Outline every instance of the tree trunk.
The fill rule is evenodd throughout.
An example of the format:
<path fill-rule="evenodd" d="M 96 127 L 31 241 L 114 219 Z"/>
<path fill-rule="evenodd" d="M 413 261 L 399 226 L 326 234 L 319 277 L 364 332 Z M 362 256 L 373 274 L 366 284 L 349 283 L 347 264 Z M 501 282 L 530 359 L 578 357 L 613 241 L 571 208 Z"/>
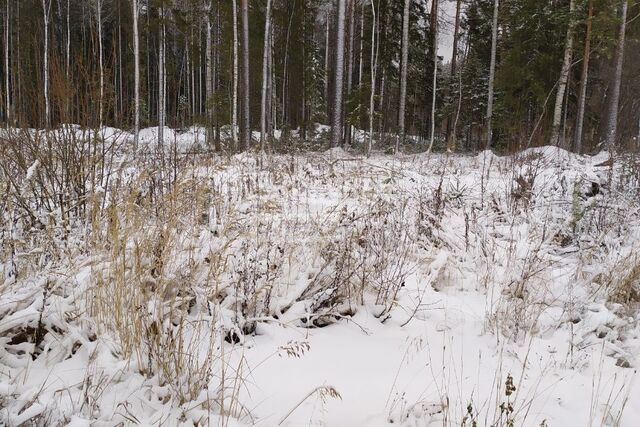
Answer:
<path fill-rule="evenodd" d="M 431 117 L 430 145 L 427 151 L 429 153 L 432 151 L 435 139 L 435 115 L 437 84 L 437 73 L 438 57 L 437 53 L 438 49 L 438 0 L 432 0 L 432 17 L 433 45 L 433 65 L 434 69 L 433 71 L 432 94 Z"/>
<path fill-rule="evenodd" d="M 164 145 L 165 110 L 165 15 L 164 8 L 161 6 L 160 15 L 159 42 L 158 69 L 158 148 L 159 152 L 163 149 Z"/>
<path fill-rule="evenodd" d="M 50 126 L 50 111 L 49 88 L 49 61 L 48 57 L 49 41 L 48 31 L 49 21 L 49 14 L 51 5 L 50 0 L 41 0 L 43 11 L 44 33 L 44 42 L 43 63 L 44 85 L 43 93 L 44 91 L 45 109 L 45 121 L 44 125 L 47 130 Z"/>
<path fill-rule="evenodd" d="M 329 39 L 330 17 L 330 13 L 327 9 L 326 18 L 325 46 L 324 71 L 324 97 L 326 105 L 327 113 L 327 117 L 328 119 L 330 114 L 329 101 L 329 45 L 330 37 Z"/>
<path fill-rule="evenodd" d="M 250 103 L 249 54 L 249 25 L 248 0 L 241 0 L 243 28 L 243 120 L 242 141 L 245 149 L 249 149 L 251 141 Z"/>
<path fill-rule="evenodd" d="M 399 152 L 399 145 L 405 143 L 405 110 L 406 102 L 407 80 L 408 58 L 409 36 L 409 16 L 411 0 L 405 0 L 403 15 L 402 40 L 401 66 L 400 85 L 399 115 L 398 119 L 399 123 L 398 130 L 399 135 L 396 141 L 395 152 Z"/>
<path fill-rule="evenodd" d="M 138 4 L 138 0 L 132 0 L 133 24 L 133 37 L 134 59 L 134 139 L 134 150 L 137 151 L 139 142 L 140 118 L 140 56 L 139 41 L 138 18 L 139 13 Z"/>
<path fill-rule="evenodd" d="M 232 117 L 232 135 L 234 147 L 237 149 L 238 137 L 238 68 L 238 31 L 237 8 L 236 0 L 232 0 L 232 4 L 233 12 L 232 11 L 233 19 L 233 72 Z"/>
<path fill-rule="evenodd" d="M 354 57 L 354 42 L 355 20 L 355 14 L 356 4 L 355 0 L 350 0 L 349 5 L 349 27 L 348 31 L 349 35 L 348 50 L 347 79 L 347 87 L 346 89 L 347 99 L 350 100 L 352 89 Z M 345 145 L 350 144 L 352 130 L 351 132 L 352 125 L 348 124 L 347 123 L 345 130 Z"/>
<path fill-rule="evenodd" d="M 579 92 L 578 109 L 575 134 L 574 139 L 574 148 L 577 153 L 582 153 L 583 147 L 582 139 L 584 119 L 586 99 L 586 94 L 588 78 L 590 55 L 590 50 L 593 10 L 593 0 L 589 0 L 588 15 L 586 25 L 586 33 L 585 38 L 583 60 L 581 76 Z"/>
<path fill-rule="evenodd" d="M 9 29 L 10 23 L 10 4 L 9 0 L 7 0 L 6 4 L 5 25 L 5 44 L 4 48 L 5 52 L 5 92 L 5 100 L 6 118 L 7 126 L 9 126 L 11 120 L 11 116 L 10 75 L 9 57 L 10 47 L 10 33 Z"/>
<path fill-rule="evenodd" d="M 213 98 L 213 74 L 212 61 L 213 57 L 212 38 L 212 28 L 211 21 L 212 5 L 210 0 L 206 10 L 205 21 L 205 37 L 206 41 L 205 54 L 205 92 L 206 114 L 206 136 L 207 144 L 210 145 L 213 140 L 213 116 L 212 112 Z"/>
<path fill-rule="evenodd" d="M 263 56 L 262 79 L 261 108 L 261 124 L 260 145 L 260 149 L 264 150 L 265 139 L 267 132 L 267 91 L 269 75 L 269 62 L 270 40 L 270 31 L 271 19 L 270 15 L 271 11 L 271 0 L 267 0 L 265 22 Z"/>
<path fill-rule="evenodd" d="M 626 27 L 626 20 L 628 5 L 628 0 L 623 0 L 622 3 L 621 21 L 615 55 L 615 66 L 611 94 L 607 127 L 606 144 L 607 149 L 611 150 L 617 141 L 617 125 L 619 102 L 621 81 L 622 77 L 622 70 L 624 55 L 624 50 Z"/>
<path fill-rule="evenodd" d="M 568 78 L 571 65 L 573 44 L 574 24 L 573 14 L 575 9 L 575 0 L 570 0 L 569 13 L 569 22 L 566 37 L 563 62 L 556 96 L 553 119 L 551 138 L 551 144 L 557 146 L 563 143 L 560 133 L 560 127 L 562 119 L 562 109 L 564 101 L 564 97 L 567 86 Z"/>
<path fill-rule="evenodd" d="M 102 0 L 96 0 L 96 6 L 97 28 L 98 32 L 99 64 L 99 114 L 98 127 L 102 128 L 103 123 L 104 105 L 103 107 L 104 97 L 104 75 L 103 52 L 102 27 Z"/>
<path fill-rule="evenodd" d="M 367 157 L 369 157 L 371 153 L 373 144 L 374 121 L 375 109 L 376 72 L 377 74 L 378 57 L 379 47 L 377 42 L 376 44 L 376 37 L 378 26 L 379 14 L 376 13 L 374 0 L 370 0 L 372 11 L 371 51 L 371 85 L 369 105 L 369 135 L 366 153 Z"/>
<path fill-rule="evenodd" d="M 343 129 L 343 90 L 344 68 L 344 58 L 345 6 L 346 0 L 339 0 L 338 7 L 337 50 L 336 48 L 335 90 L 333 116 L 332 129 L 332 146 L 337 147 L 342 143 Z"/>
<path fill-rule="evenodd" d="M 494 5 L 492 27 L 492 36 L 491 53 L 488 88 L 488 95 L 486 119 L 487 135 L 486 150 L 490 149 L 492 145 L 493 133 L 492 125 L 493 113 L 494 89 L 495 70 L 497 42 L 498 18 L 499 6 L 499 0 L 494 0 Z"/>

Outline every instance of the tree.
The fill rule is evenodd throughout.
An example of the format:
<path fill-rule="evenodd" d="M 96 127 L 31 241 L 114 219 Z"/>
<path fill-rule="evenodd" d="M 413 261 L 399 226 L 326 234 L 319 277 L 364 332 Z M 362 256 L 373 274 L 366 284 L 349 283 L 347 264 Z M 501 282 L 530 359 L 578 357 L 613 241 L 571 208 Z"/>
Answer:
<path fill-rule="evenodd" d="M 140 57 L 139 40 L 138 17 L 139 13 L 138 0 L 132 0 L 133 33 L 134 63 L 134 149 L 137 150 L 139 142 L 140 118 Z"/>
<path fill-rule="evenodd" d="M 260 145 L 260 149 L 264 151 L 264 144 L 267 131 L 267 91 L 269 75 L 269 65 L 270 47 L 271 33 L 270 29 L 271 21 L 271 0 L 267 0 L 265 20 L 264 45 L 263 52 L 262 84 L 261 109 L 261 124 Z"/>
<path fill-rule="evenodd" d="M 430 142 L 428 152 L 431 152 L 433 148 L 435 137 L 435 116 L 436 104 L 437 82 L 438 54 L 437 56 L 438 44 L 438 0 L 432 0 L 432 20 L 433 48 L 433 70 L 431 116 L 431 121 Z"/>
<path fill-rule="evenodd" d="M 238 31 L 237 8 L 236 0 L 232 0 L 233 31 L 233 74 L 232 117 L 232 137 L 235 148 L 237 148 L 238 136 L 238 62 Z"/>
<path fill-rule="evenodd" d="M 492 33 L 491 54 L 489 76 L 489 82 L 486 121 L 487 132 L 486 145 L 486 149 L 490 149 L 492 144 L 493 132 L 492 126 L 493 112 L 494 90 L 495 69 L 497 42 L 498 19 L 499 5 L 499 0 L 494 0 L 492 28 Z"/>
<path fill-rule="evenodd" d="M 614 72 L 612 80 L 612 85 L 607 126 L 606 140 L 605 141 L 607 149 L 611 149 L 615 145 L 617 137 L 617 125 L 620 91 L 624 53 L 626 26 L 626 21 L 628 5 L 628 0 L 622 0 L 621 10 L 621 18 L 614 60 Z"/>
<path fill-rule="evenodd" d="M 345 12 L 345 6 L 346 0 L 339 0 L 338 5 L 337 40 L 335 71 L 335 91 L 332 128 L 332 146 L 336 147 L 340 145 L 342 141 L 343 125 L 343 90 L 344 66 Z"/>
<path fill-rule="evenodd" d="M 242 87 L 243 101 L 242 105 L 243 109 L 243 121 L 241 137 L 244 148 L 249 149 L 251 141 L 250 120 L 250 89 L 249 50 L 249 25 L 248 0 L 241 0 L 243 31 L 243 74 Z"/>
<path fill-rule="evenodd" d="M 45 109 L 45 128 L 49 128 L 51 124 L 50 115 L 49 83 L 49 24 L 51 4 L 50 0 L 41 0 L 43 12 L 44 34 L 43 66 L 44 93 Z"/>
<path fill-rule="evenodd" d="M 396 143 L 395 152 L 398 152 L 400 143 L 404 144 L 405 140 L 405 111 L 406 101 L 407 79 L 408 60 L 409 40 L 409 15 L 411 0 L 405 0 L 403 13 L 402 36 L 401 70 L 400 81 L 400 92 L 399 115 L 398 119 L 399 123 L 398 130 L 398 137 Z"/>
<path fill-rule="evenodd" d="M 582 153 L 582 139 L 585 110 L 586 96 L 589 68 L 593 14 L 593 0 L 589 0 L 588 9 L 588 14 L 586 22 L 586 28 L 582 66 L 579 91 L 578 108 L 576 123 L 576 127 L 574 139 L 574 150 L 578 153 Z"/>
<path fill-rule="evenodd" d="M 551 138 L 551 144 L 557 146 L 563 142 L 560 137 L 560 127 L 562 116 L 562 107 L 564 102 L 565 92 L 567 85 L 568 78 L 571 65 L 573 44 L 574 23 L 575 21 L 573 17 L 575 6 L 575 0 L 570 0 L 569 13 L 569 20 L 564 51 L 564 55 L 560 77 L 558 83 L 558 89 L 556 93 L 556 97 L 554 111 Z"/>

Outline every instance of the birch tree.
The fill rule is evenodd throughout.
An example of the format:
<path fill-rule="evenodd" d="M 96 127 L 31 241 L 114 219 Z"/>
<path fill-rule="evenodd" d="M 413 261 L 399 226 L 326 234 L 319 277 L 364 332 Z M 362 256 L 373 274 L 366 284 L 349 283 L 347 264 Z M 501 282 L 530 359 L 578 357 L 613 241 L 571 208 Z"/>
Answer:
<path fill-rule="evenodd" d="M 335 91 L 332 128 L 332 146 L 336 147 L 340 145 L 342 141 L 343 129 L 343 90 L 344 68 L 345 14 L 345 7 L 346 0 L 339 0 L 338 5 L 338 19 L 336 56 L 335 85 Z"/>
<path fill-rule="evenodd" d="M 432 21 L 433 43 L 433 66 L 432 93 L 431 118 L 430 144 L 428 150 L 429 154 L 432 151 L 435 138 L 435 113 L 436 103 L 437 81 L 437 73 L 438 57 L 437 53 L 438 49 L 438 0 L 432 0 Z"/>
<path fill-rule="evenodd" d="M 399 123 L 398 138 L 396 141 L 395 152 L 398 152 L 400 143 L 404 144 L 405 140 L 405 111 L 406 101 L 407 79 L 409 36 L 409 16 L 411 0 L 405 0 L 404 5 L 403 17 L 402 36 L 401 70 L 400 81 L 399 118 L 398 119 Z"/>
<path fill-rule="evenodd" d="M 270 78 L 269 68 L 270 46 L 271 4 L 271 0 L 268 0 L 266 8 L 265 25 L 264 39 L 263 56 L 262 79 L 261 106 L 261 122 L 260 145 L 260 149 L 264 151 L 264 144 L 267 131 L 267 97 L 268 81 Z"/>
<path fill-rule="evenodd" d="M 164 144 L 165 110 L 165 92 L 166 88 L 165 77 L 165 38 L 166 34 L 165 29 L 165 15 L 164 4 L 162 4 L 160 8 L 159 44 L 158 65 L 158 149 L 162 151 Z"/>
<path fill-rule="evenodd" d="M 51 123 L 50 120 L 50 110 L 49 87 L 49 24 L 51 4 L 51 0 L 41 0 L 43 12 L 44 34 L 43 64 L 43 71 L 44 89 L 43 87 L 45 106 L 45 128 L 49 128 Z"/>
<path fill-rule="evenodd" d="M 248 0 L 241 0 L 243 28 L 243 105 L 243 118 L 242 141 L 245 149 L 249 149 L 251 141 L 250 122 L 250 101 L 249 58 L 249 27 L 248 4 Z"/>
<path fill-rule="evenodd" d="M 578 109 L 576 123 L 576 127 L 574 139 L 574 148 L 577 153 L 582 153 L 582 139 L 584 119 L 586 99 L 586 94 L 588 78 L 590 57 L 590 51 L 593 13 L 593 0 L 589 0 L 584 47 L 581 77 L 579 90 Z"/>
<path fill-rule="evenodd" d="M 103 52 L 102 22 L 102 0 L 96 0 L 95 6 L 96 8 L 96 16 L 98 35 L 98 44 L 99 66 L 99 128 L 102 128 L 103 123 L 103 119 L 104 83 L 104 75 Z"/>
<path fill-rule="evenodd" d="M 615 54 L 615 63 L 614 74 L 612 80 L 612 84 L 607 125 L 606 144 L 606 148 L 610 149 L 615 145 L 617 137 L 617 124 L 619 103 L 623 61 L 624 57 L 624 51 L 628 2 L 627 0 L 622 0 L 621 11 L 621 19 Z"/>
<path fill-rule="evenodd" d="M 370 74 L 371 78 L 371 86 L 369 104 L 369 134 L 366 152 L 368 158 L 371 154 L 373 142 L 375 107 L 376 73 L 377 74 L 379 47 L 377 41 L 378 40 L 377 34 L 379 19 L 379 15 L 376 11 L 374 0 L 370 0 L 372 12 L 371 50 L 370 65 L 371 63 L 371 70 Z"/>
<path fill-rule="evenodd" d="M 573 46 L 574 22 L 573 16 L 575 8 L 575 0 L 570 0 L 569 11 L 569 23 L 567 31 L 564 51 L 563 62 L 557 90 L 554 111 L 552 127 L 551 140 L 551 145 L 559 146 L 562 142 L 560 135 L 560 128 L 562 117 L 562 111 L 571 63 Z"/>
<path fill-rule="evenodd" d="M 5 56 L 4 60 L 5 70 L 5 101 L 6 117 L 7 125 L 9 125 L 11 118 L 11 98 L 10 75 L 10 64 L 9 60 L 10 42 L 10 1 L 8 0 L 6 2 L 5 19 L 5 31 L 4 50 Z"/>
<path fill-rule="evenodd" d="M 493 131 L 492 126 L 493 112 L 494 90 L 495 69 L 497 42 L 498 20 L 499 4 L 499 0 L 494 0 L 492 27 L 492 36 L 491 51 L 490 64 L 488 88 L 488 94 L 486 118 L 487 136 L 486 149 L 490 149 L 492 145 Z"/>
<path fill-rule="evenodd" d="M 205 36 L 206 40 L 205 53 L 205 89 L 206 111 L 206 120 L 207 124 L 206 131 L 206 135 L 207 143 L 211 143 L 213 134 L 212 130 L 213 126 L 212 103 L 213 105 L 213 66 L 212 62 L 213 58 L 212 35 L 211 15 L 212 11 L 212 0 L 209 1 L 205 15 Z"/>
<path fill-rule="evenodd" d="M 232 0 L 232 4 L 233 12 L 232 10 L 233 22 L 233 66 L 232 111 L 232 137 L 235 148 L 237 148 L 238 136 L 238 31 L 237 8 L 237 0 Z"/>
<path fill-rule="evenodd" d="M 138 18 L 139 15 L 138 0 L 132 0 L 133 30 L 134 67 L 134 149 L 137 151 L 139 141 L 140 119 L 140 56 L 139 41 Z"/>

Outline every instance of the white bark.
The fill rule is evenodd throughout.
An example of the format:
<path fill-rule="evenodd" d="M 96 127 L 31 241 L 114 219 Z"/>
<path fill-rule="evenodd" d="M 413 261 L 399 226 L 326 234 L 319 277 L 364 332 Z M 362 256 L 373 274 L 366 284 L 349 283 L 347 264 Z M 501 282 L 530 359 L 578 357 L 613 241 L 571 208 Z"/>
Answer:
<path fill-rule="evenodd" d="M 434 70 L 433 71 L 432 94 L 431 119 L 430 144 L 427 152 L 429 153 L 432 151 L 435 139 L 435 115 L 437 83 L 437 79 L 438 57 L 437 53 L 438 49 L 438 0 L 433 0 L 433 5 L 432 9 L 434 14 L 433 25 L 433 63 Z"/>
<path fill-rule="evenodd" d="M 213 79 L 212 56 L 212 36 L 211 13 L 212 9 L 211 0 L 205 14 L 206 47 L 205 56 L 205 76 L 206 74 L 205 87 L 206 111 L 207 123 L 206 127 L 207 143 L 211 143 L 212 139 L 212 124 L 213 118 L 212 111 Z"/>
<path fill-rule="evenodd" d="M 405 110 L 406 102 L 407 80 L 409 37 L 409 21 L 411 0 L 405 0 L 403 15 L 402 40 L 401 66 L 400 85 L 399 115 L 398 120 L 399 121 L 398 138 L 396 141 L 395 152 L 398 152 L 400 143 L 404 144 L 405 138 Z"/>
<path fill-rule="evenodd" d="M 158 149 L 162 151 L 164 144 L 165 111 L 165 90 L 166 86 L 165 81 L 165 15 L 164 8 L 161 8 L 160 15 L 160 27 L 159 31 L 160 33 L 158 63 Z"/>
<path fill-rule="evenodd" d="M 329 36 L 330 20 L 330 15 L 329 10 L 327 10 L 326 17 L 325 47 L 324 70 L 324 97 L 327 108 L 327 113 L 329 113 L 329 42 L 330 40 Z"/>
<path fill-rule="evenodd" d="M 102 26 L 102 0 L 96 0 L 96 9 L 97 25 L 98 33 L 99 67 L 99 112 L 99 128 L 102 128 L 103 123 L 103 119 L 104 83 L 104 77 L 103 54 Z"/>
<path fill-rule="evenodd" d="M 354 48 L 355 15 L 356 4 L 355 0 L 350 0 L 349 3 L 349 27 L 348 31 L 349 35 L 348 50 L 347 79 L 347 86 L 346 91 L 348 100 L 351 97 L 353 76 Z M 349 143 L 351 138 L 352 126 L 348 125 L 347 127 L 346 138 L 345 143 Z"/>
<path fill-rule="evenodd" d="M 332 130 L 332 146 L 337 147 L 342 143 L 343 131 L 343 91 L 344 69 L 344 58 L 345 26 L 345 16 L 346 0 L 339 0 L 338 9 L 338 19 L 336 57 L 335 82 L 335 91 Z"/>
<path fill-rule="evenodd" d="M 622 70 L 624 55 L 624 51 L 628 2 L 627 0 L 623 0 L 622 5 L 621 20 L 615 56 L 615 66 L 611 92 L 606 139 L 606 148 L 610 149 L 615 145 L 617 138 L 617 125 L 619 102 L 621 81 L 622 77 Z"/>
<path fill-rule="evenodd" d="M 10 25 L 10 4 L 9 0 L 7 0 L 6 4 L 5 19 L 5 44 L 4 48 L 5 52 L 5 85 L 6 117 L 7 125 L 9 125 L 11 118 L 10 73 L 9 61 L 10 41 L 9 37 L 10 37 L 9 25 Z"/>
<path fill-rule="evenodd" d="M 133 26 L 133 37 L 134 59 L 134 149 L 137 150 L 139 141 L 140 119 L 140 60 L 139 41 L 138 18 L 138 0 L 132 0 Z"/>
<path fill-rule="evenodd" d="M 248 4 L 248 0 L 242 0 L 243 40 L 243 122 L 244 120 L 242 133 L 245 149 L 249 149 L 251 141 L 250 120 L 250 98 L 249 59 L 249 27 Z"/>
<path fill-rule="evenodd" d="M 238 131 L 238 59 L 238 33 L 237 10 L 236 0 L 232 0 L 233 16 L 233 84 L 232 117 L 232 136 L 234 145 L 237 149 Z"/>
<path fill-rule="evenodd" d="M 564 54 L 560 77 L 558 84 L 558 89 L 556 93 L 556 97 L 553 118 L 551 140 L 551 144 L 557 146 L 562 143 L 560 135 L 560 127 L 562 119 L 562 109 L 571 65 L 573 45 L 574 23 L 573 15 L 575 8 L 575 0 L 570 0 L 569 13 L 569 23 L 566 36 Z"/>
<path fill-rule="evenodd" d="M 583 60 L 579 94 L 578 107 L 574 145 L 575 150 L 578 154 L 582 152 L 582 139 L 584 119 L 586 99 L 586 94 L 588 79 L 591 35 L 593 11 L 593 0 L 589 0 L 589 6 L 587 21 L 587 26 L 585 38 Z"/>
<path fill-rule="evenodd" d="M 369 105 L 369 135 L 366 153 L 368 158 L 370 156 L 373 144 L 374 123 L 375 107 L 375 96 L 376 80 L 378 57 L 378 43 L 376 43 L 376 39 L 378 24 L 378 14 L 376 13 L 374 0 L 370 0 L 372 12 L 371 52 L 371 87 Z"/>
<path fill-rule="evenodd" d="M 486 149 L 490 149 L 492 144 L 493 131 L 492 126 L 493 112 L 494 90 L 495 69 L 497 42 L 498 20 L 499 4 L 499 0 L 494 0 L 494 4 L 492 28 L 492 38 L 491 53 L 488 88 L 488 95 L 486 119 L 487 133 L 487 138 Z"/>
<path fill-rule="evenodd" d="M 65 67 L 67 78 L 71 77 L 70 76 L 70 49 L 71 41 L 70 18 L 70 0 L 67 0 L 66 23 L 66 62 Z M 134 2 L 137 0 L 133 0 Z"/>
<path fill-rule="evenodd" d="M 49 60 L 48 56 L 49 44 L 48 30 L 49 24 L 49 16 L 51 5 L 50 0 L 41 0 L 43 11 L 44 33 L 44 41 L 43 64 L 44 84 L 45 114 L 45 128 L 50 128 L 50 111 L 49 88 Z"/>
<path fill-rule="evenodd" d="M 264 151 L 264 145 L 267 132 L 267 93 L 269 74 L 269 64 L 270 42 L 270 30 L 271 20 L 270 16 L 271 10 L 271 0 L 268 0 L 266 9 L 264 39 L 263 56 L 262 79 L 261 106 L 261 122 L 260 145 L 260 149 Z"/>

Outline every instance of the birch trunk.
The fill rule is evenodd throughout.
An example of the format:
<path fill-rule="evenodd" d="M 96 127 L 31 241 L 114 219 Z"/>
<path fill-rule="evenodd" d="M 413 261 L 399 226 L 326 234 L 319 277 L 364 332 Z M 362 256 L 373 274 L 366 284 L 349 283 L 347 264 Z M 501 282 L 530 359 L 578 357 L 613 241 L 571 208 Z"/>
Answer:
<path fill-rule="evenodd" d="M 581 153 L 583 148 L 582 138 L 586 99 L 586 94 L 588 79 L 590 56 L 591 30 L 592 30 L 593 4 L 593 0 L 589 0 L 588 15 L 586 25 L 586 30 L 584 48 L 583 60 L 580 84 L 576 128 L 574 139 L 574 148 L 577 153 Z"/>
<path fill-rule="evenodd" d="M 499 4 L 499 0 L 494 0 L 494 5 L 492 27 L 492 35 L 491 54 L 489 75 L 488 90 L 487 113 L 486 112 L 487 138 L 486 149 L 490 149 L 492 145 L 493 130 L 492 127 L 494 93 L 495 66 L 496 60 L 497 37 Z"/>
<path fill-rule="evenodd" d="M 205 22 L 206 39 L 205 54 L 205 92 L 206 114 L 206 136 L 207 144 L 211 144 L 213 135 L 212 129 L 213 125 L 212 106 L 213 101 L 212 96 L 213 75 L 212 66 L 212 31 L 211 20 L 212 6 L 210 1 L 206 11 Z"/>
<path fill-rule="evenodd" d="M 433 66 L 434 68 L 433 73 L 432 94 L 431 117 L 430 143 L 427 152 L 429 153 L 432 151 L 435 139 L 435 115 L 437 83 L 437 73 L 438 57 L 437 53 L 438 49 L 438 0 L 432 0 L 432 14 L 433 18 L 432 22 L 433 40 Z"/>
<path fill-rule="evenodd" d="M 140 58 L 139 41 L 138 18 L 138 0 L 132 0 L 133 26 L 133 37 L 134 59 L 134 136 L 134 150 L 137 151 L 139 142 L 140 118 Z"/>
<path fill-rule="evenodd" d="M 401 68 L 400 83 L 399 117 L 398 118 L 399 124 L 398 137 L 396 141 L 395 152 L 398 153 L 400 144 L 404 144 L 405 140 L 405 110 L 406 102 L 407 80 L 408 58 L 409 36 L 409 16 L 411 0 L 405 0 L 403 15 L 402 40 Z"/>
<path fill-rule="evenodd" d="M 161 8 L 160 24 L 158 66 L 158 151 L 162 150 L 164 145 L 165 110 L 165 23 L 164 8 Z"/>
<path fill-rule="evenodd" d="M 10 68 L 9 64 L 10 38 L 10 33 L 9 29 L 10 23 L 10 4 L 9 0 L 7 0 L 6 4 L 5 19 L 5 44 L 4 48 L 5 58 L 4 57 L 5 63 L 5 99 L 6 117 L 7 127 L 10 123 L 11 119 L 11 107 L 10 84 Z"/>
<path fill-rule="evenodd" d="M 267 129 L 267 94 L 269 74 L 269 62 L 270 40 L 270 29 L 271 21 L 270 17 L 271 9 L 271 0 L 268 0 L 266 7 L 265 26 L 264 39 L 263 56 L 262 79 L 261 108 L 261 122 L 260 145 L 260 149 L 264 151 L 264 146 Z"/>
<path fill-rule="evenodd" d="M 238 33 L 237 10 L 237 5 L 236 0 L 232 0 L 233 14 L 233 77 L 232 112 L 232 135 L 234 147 L 237 149 L 238 137 Z"/>
<path fill-rule="evenodd" d="M 336 147 L 341 144 L 343 135 L 343 90 L 344 68 L 344 56 L 345 6 L 346 0 L 339 0 L 338 7 L 338 17 L 337 40 L 336 59 L 335 82 L 335 91 L 332 130 L 332 146 Z"/>
<path fill-rule="evenodd" d="M 627 0 L 623 0 L 622 3 L 621 21 L 615 55 L 615 67 L 609 107 L 609 111 L 607 127 L 606 144 L 606 148 L 610 150 L 615 144 L 617 140 L 617 124 L 622 70 L 624 55 L 624 51 L 628 2 Z"/>
<path fill-rule="evenodd" d="M 560 127 L 562 119 L 562 109 L 571 65 L 573 45 L 574 23 L 573 15 L 575 8 L 575 0 L 570 0 L 569 13 L 569 23 L 566 36 L 564 54 L 560 77 L 556 94 L 551 137 L 551 144 L 557 146 L 563 143 L 560 133 Z"/>
<path fill-rule="evenodd" d="M 103 118 L 104 110 L 103 112 L 104 90 L 104 75 L 103 52 L 102 27 L 102 0 L 96 0 L 96 7 L 97 27 L 98 33 L 99 67 L 99 128 L 102 128 L 103 122 Z"/>
<path fill-rule="evenodd" d="M 379 47 L 376 42 L 376 37 L 378 25 L 379 14 L 377 14 L 375 9 L 374 0 L 370 0 L 372 12 L 371 52 L 371 85 L 369 105 L 369 135 L 366 153 L 368 158 L 370 156 L 373 144 L 375 106 L 375 100 L 376 78 Z"/>
<path fill-rule="evenodd" d="M 50 111 L 49 88 L 49 60 L 48 56 L 49 44 L 48 30 L 49 24 L 49 16 L 51 4 L 49 0 L 41 0 L 43 11 L 44 33 L 44 44 L 43 63 L 44 85 L 43 93 L 44 91 L 45 109 L 45 127 L 47 130 L 50 126 Z"/>
<path fill-rule="evenodd" d="M 348 31 L 349 35 L 348 50 L 347 79 L 347 87 L 346 89 L 347 99 L 350 99 L 352 89 L 353 73 L 354 51 L 355 12 L 356 4 L 355 0 L 350 0 L 349 9 L 349 27 Z M 351 125 L 347 125 L 345 131 L 345 145 L 349 144 L 351 139 L 352 127 Z"/>
<path fill-rule="evenodd" d="M 251 141 L 250 122 L 250 103 L 249 56 L 249 25 L 248 4 L 248 0 L 242 0 L 241 4 L 242 8 L 243 34 L 243 123 L 242 138 L 245 149 L 249 149 Z"/>

